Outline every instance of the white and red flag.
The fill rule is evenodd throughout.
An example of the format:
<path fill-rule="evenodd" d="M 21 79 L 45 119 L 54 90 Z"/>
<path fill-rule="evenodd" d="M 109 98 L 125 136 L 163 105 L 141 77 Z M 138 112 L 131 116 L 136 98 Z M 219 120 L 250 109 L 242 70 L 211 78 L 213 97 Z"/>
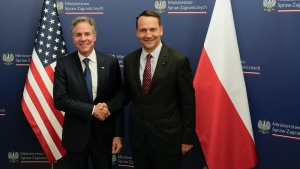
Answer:
<path fill-rule="evenodd" d="M 238 46 L 231 4 L 231 0 L 216 0 L 215 5 L 208 30 L 194 80 L 194 86 L 196 93 L 196 131 L 209 169 L 246 169 L 253 168 L 258 163 L 251 121 L 246 89 L 241 62 Z"/>
<path fill-rule="evenodd" d="M 54 68 L 56 64 L 56 60 L 61 57 L 66 55 L 66 49 L 56 4 L 55 0 L 45 0 L 44 3 L 36 37 L 30 64 L 23 93 L 23 95 L 21 103 L 22 109 L 27 119 L 38 139 L 50 163 L 52 163 L 67 154 L 61 144 L 62 129 L 64 113 L 54 108 L 53 94 Z"/>

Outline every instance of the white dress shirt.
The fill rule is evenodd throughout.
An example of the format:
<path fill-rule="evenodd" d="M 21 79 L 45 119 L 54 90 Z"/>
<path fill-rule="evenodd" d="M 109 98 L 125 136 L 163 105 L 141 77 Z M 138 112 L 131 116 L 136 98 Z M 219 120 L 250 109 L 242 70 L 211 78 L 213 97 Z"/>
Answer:
<path fill-rule="evenodd" d="M 93 50 L 91 54 L 90 54 L 87 58 L 91 59 L 89 61 L 89 67 L 91 72 L 92 78 L 92 87 L 93 101 L 97 96 L 98 77 L 97 74 L 97 62 L 95 50 Z M 85 57 L 78 52 L 83 70 L 84 71 L 86 66 L 84 62 L 83 61 L 86 57 Z"/>
<path fill-rule="evenodd" d="M 160 52 L 162 47 L 162 43 L 160 43 L 158 47 L 150 53 L 152 56 L 151 60 L 150 58 L 151 68 L 151 75 L 153 78 L 154 72 L 156 67 Z M 143 49 L 145 48 L 142 48 L 142 51 L 140 59 L 140 66 L 139 71 L 141 83 L 142 86 L 143 80 L 143 75 L 147 59 L 147 55 L 150 54 Z"/>

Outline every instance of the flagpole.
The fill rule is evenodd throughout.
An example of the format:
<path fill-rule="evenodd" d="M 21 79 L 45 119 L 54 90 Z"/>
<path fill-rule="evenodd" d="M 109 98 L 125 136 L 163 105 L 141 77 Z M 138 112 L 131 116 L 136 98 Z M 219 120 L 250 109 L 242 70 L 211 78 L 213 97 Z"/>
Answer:
<path fill-rule="evenodd" d="M 54 168 L 53 166 L 54 166 L 52 162 L 51 165 L 51 169 L 55 169 Z"/>

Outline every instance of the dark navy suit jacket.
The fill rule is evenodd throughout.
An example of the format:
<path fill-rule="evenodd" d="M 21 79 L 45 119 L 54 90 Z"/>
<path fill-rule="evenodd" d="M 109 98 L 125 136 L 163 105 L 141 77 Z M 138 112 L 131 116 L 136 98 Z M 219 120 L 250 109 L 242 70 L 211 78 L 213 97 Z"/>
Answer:
<path fill-rule="evenodd" d="M 69 55 L 59 59 L 55 68 L 54 84 L 53 93 L 55 106 L 57 109 L 65 112 L 62 137 L 62 144 L 64 148 L 70 151 L 77 152 L 83 151 L 87 144 L 90 136 L 91 127 L 93 127 L 95 132 L 97 141 L 100 149 L 104 152 L 111 151 L 113 137 L 123 137 L 124 125 L 124 114 L 122 109 L 115 112 L 104 121 L 100 121 L 93 116 L 92 115 L 93 106 L 100 102 L 104 102 L 113 98 L 116 92 L 120 87 L 122 83 L 122 79 L 118 61 L 117 59 L 107 54 L 96 51 L 98 84 L 97 91 L 97 97 L 92 101 L 89 96 L 85 82 L 81 63 L 77 51 Z"/>
<path fill-rule="evenodd" d="M 142 48 L 139 49 L 129 54 L 124 57 L 124 81 L 121 90 L 118 92 L 116 97 L 107 103 L 108 106 L 111 112 L 117 111 L 127 104 L 131 101 L 131 105 L 129 113 L 129 136 L 131 148 L 136 151 L 140 150 L 143 144 L 145 138 L 147 138 L 153 149 L 156 153 L 164 155 L 171 155 L 181 153 L 181 144 L 192 144 L 195 140 L 195 94 L 193 86 L 193 77 L 188 58 L 180 52 L 170 48 L 163 44 L 149 90 L 148 97 L 144 97 L 139 73 L 140 59 Z"/>

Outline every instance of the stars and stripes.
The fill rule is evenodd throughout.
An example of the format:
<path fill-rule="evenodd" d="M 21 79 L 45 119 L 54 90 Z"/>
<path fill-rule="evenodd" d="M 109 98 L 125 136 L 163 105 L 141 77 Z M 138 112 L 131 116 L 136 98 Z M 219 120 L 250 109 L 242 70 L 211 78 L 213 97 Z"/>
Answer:
<path fill-rule="evenodd" d="M 63 124 L 64 113 L 56 109 L 55 109 L 53 101 L 53 93 L 54 69 L 57 59 L 67 54 L 61 26 L 55 0 L 45 0 L 44 3 L 36 37 L 29 69 L 28 72 L 21 102 L 22 109 L 26 117 L 37 137 L 50 163 L 54 162 L 62 157 L 66 154 L 61 145 L 62 126 Z"/>

